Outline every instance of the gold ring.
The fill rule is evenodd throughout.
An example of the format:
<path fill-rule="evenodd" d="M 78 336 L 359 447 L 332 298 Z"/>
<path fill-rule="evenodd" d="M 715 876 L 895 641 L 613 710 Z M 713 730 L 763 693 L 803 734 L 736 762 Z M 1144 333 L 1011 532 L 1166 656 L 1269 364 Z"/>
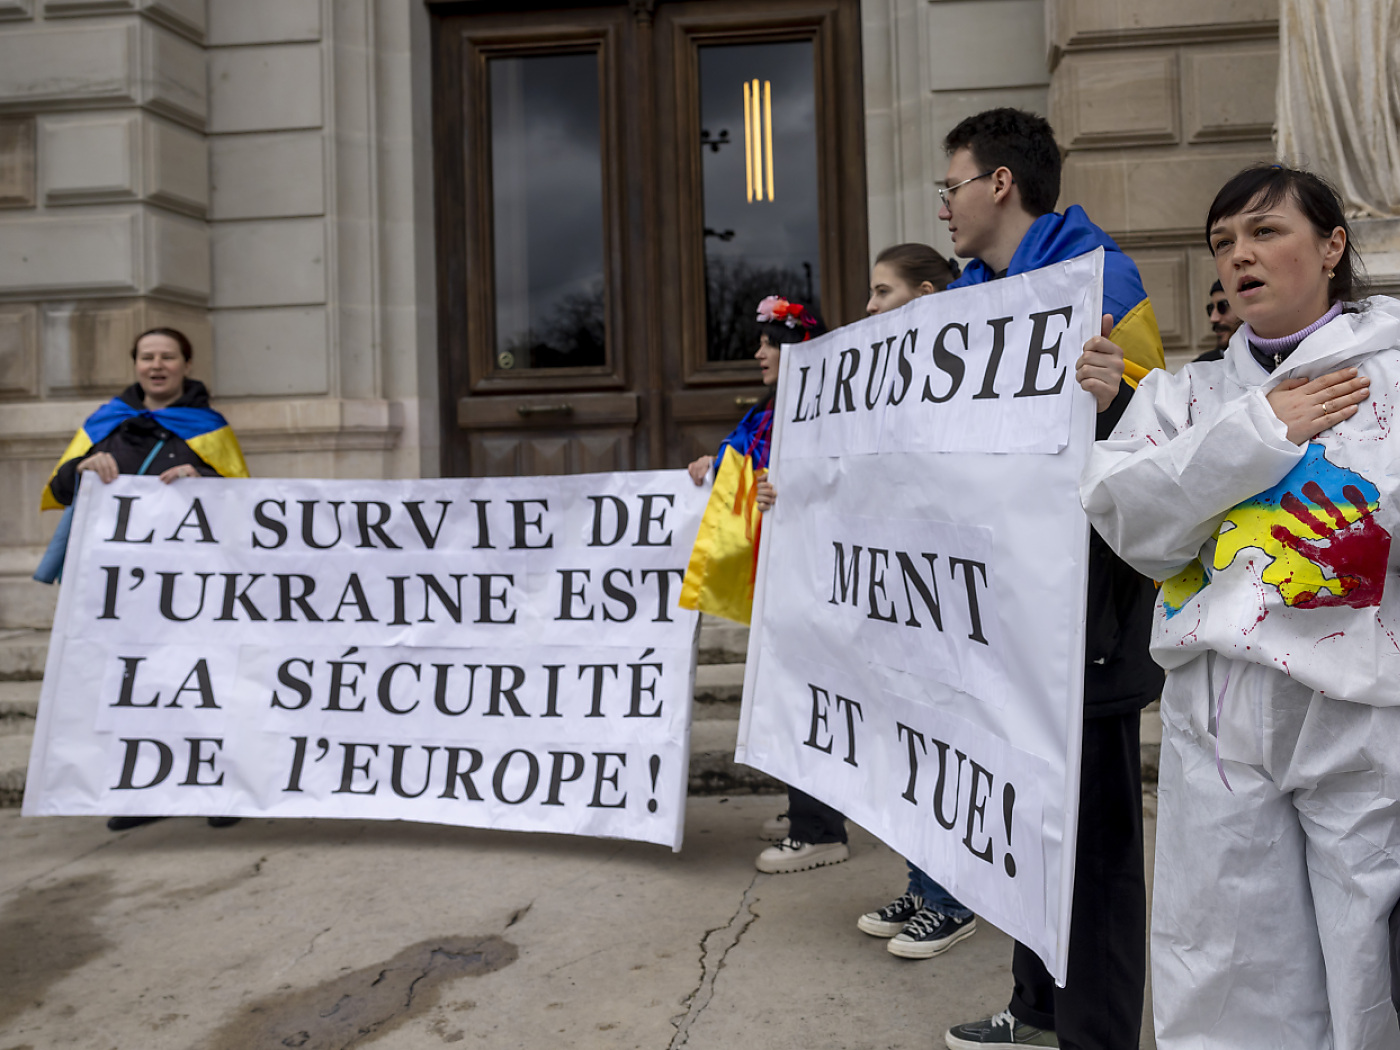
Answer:
<path fill-rule="evenodd" d="M 1331 414 L 1330 401 L 1325 401 L 1323 405 L 1324 414 Z"/>

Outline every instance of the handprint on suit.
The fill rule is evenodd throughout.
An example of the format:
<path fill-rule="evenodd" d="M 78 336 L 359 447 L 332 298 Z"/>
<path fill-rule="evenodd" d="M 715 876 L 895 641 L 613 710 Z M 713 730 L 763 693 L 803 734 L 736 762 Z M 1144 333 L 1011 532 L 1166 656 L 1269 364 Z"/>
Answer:
<path fill-rule="evenodd" d="M 1342 606 L 1361 608 L 1379 605 L 1382 597 L 1389 553 L 1390 535 L 1377 523 L 1361 491 L 1354 485 L 1343 486 L 1342 495 L 1360 512 L 1356 521 L 1349 521 L 1316 481 L 1307 481 L 1302 487 L 1303 495 L 1336 523 L 1330 525 L 1314 514 L 1304 502 L 1291 493 L 1282 495 L 1280 506 L 1318 538 L 1300 536 L 1281 524 L 1272 525 L 1271 533 L 1274 539 L 1319 567 L 1342 589 L 1340 595 L 1329 590 L 1306 591 L 1298 594 L 1291 604 L 1299 608 Z"/>

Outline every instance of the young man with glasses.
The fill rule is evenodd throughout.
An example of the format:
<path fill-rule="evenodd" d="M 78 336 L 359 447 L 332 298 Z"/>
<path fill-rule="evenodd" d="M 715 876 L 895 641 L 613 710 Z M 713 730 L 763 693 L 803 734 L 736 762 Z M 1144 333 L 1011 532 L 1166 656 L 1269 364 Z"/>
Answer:
<path fill-rule="evenodd" d="M 1156 588 L 1115 556 L 1097 534 L 1090 533 L 1083 734 L 1076 871 L 1066 988 L 1058 989 L 1036 954 L 1017 943 L 1012 966 L 1015 987 L 1009 1008 L 994 1017 L 952 1027 L 944 1038 L 954 1049 L 1065 1045 L 1087 1050 L 1116 1050 L 1138 1046 L 1144 997 L 1146 920 L 1139 729 L 1140 709 L 1159 696 L 1164 675 L 1148 655 Z M 1103 334 L 1123 349 L 1125 368 L 1118 395 L 1098 412 L 1097 438 L 1107 438 L 1129 402 L 1136 380 L 1164 362 L 1160 334 L 1136 266 L 1077 205 L 1056 214 L 1062 160 L 1049 124 L 1042 118 L 1016 109 L 994 109 L 963 120 L 944 140 L 949 159 L 939 217 L 947 223 L 957 255 L 971 260 L 953 287 L 986 282 L 1074 258 L 1101 246 L 1105 251 Z"/>
<path fill-rule="evenodd" d="M 1198 356 L 1195 361 L 1221 360 L 1234 332 L 1243 322 L 1234 312 L 1226 296 L 1221 282 L 1217 279 L 1210 288 L 1209 300 L 1206 306 L 1206 313 L 1216 340 L 1215 347 Z"/>

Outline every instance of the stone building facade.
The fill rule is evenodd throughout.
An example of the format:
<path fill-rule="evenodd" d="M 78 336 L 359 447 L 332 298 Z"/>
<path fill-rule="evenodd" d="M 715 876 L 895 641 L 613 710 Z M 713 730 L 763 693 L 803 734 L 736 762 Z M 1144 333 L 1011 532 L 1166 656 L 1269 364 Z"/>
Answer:
<path fill-rule="evenodd" d="M 44 626 L 52 614 L 54 592 L 27 580 L 57 516 L 37 514 L 37 493 L 73 430 L 97 404 L 130 381 L 129 348 L 136 332 L 157 324 L 175 324 L 194 336 L 196 368 L 241 439 L 254 473 L 262 476 L 431 477 L 443 472 L 444 401 L 434 138 L 434 26 L 444 11 L 472 10 L 472 4 L 413 0 L 0 0 L 0 492 L 0 627 Z M 1173 362 L 1186 360 L 1210 341 L 1202 306 L 1212 275 L 1198 225 L 1219 182 L 1243 164 L 1273 156 L 1280 0 L 859 0 L 859 61 L 868 249 L 914 239 L 948 250 L 933 182 L 944 173 L 940 139 L 961 116 L 997 104 L 1047 112 L 1068 155 L 1061 206 L 1079 202 L 1138 259 Z M 606 4 L 625 8 L 647 30 L 666 0 Z M 802 0 L 772 0 L 778 16 L 797 11 Z"/>

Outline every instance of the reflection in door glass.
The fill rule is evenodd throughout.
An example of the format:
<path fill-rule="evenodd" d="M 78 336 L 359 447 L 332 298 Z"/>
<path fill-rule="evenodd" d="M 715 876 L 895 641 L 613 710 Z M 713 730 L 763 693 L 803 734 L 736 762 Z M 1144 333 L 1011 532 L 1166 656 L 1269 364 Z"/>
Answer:
<path fill-rule="evenodd" d="M 704 204 L 708 360 L 746 359 L 755 351 L 754 311 L 762 297 L 775 293 L 820 310 L 819 227 L 814 66 L 812 42 L 709 46 L 700 48 L 701 148 Z"/>
<path fill-rule="evenodd" d="M 598 56 L 593 53 L 495 58 L 490 61 L 491 130 L 495 280 L 496 368 L 507 369 L 595 366 L 605 364 L 603 201 Z"/>

